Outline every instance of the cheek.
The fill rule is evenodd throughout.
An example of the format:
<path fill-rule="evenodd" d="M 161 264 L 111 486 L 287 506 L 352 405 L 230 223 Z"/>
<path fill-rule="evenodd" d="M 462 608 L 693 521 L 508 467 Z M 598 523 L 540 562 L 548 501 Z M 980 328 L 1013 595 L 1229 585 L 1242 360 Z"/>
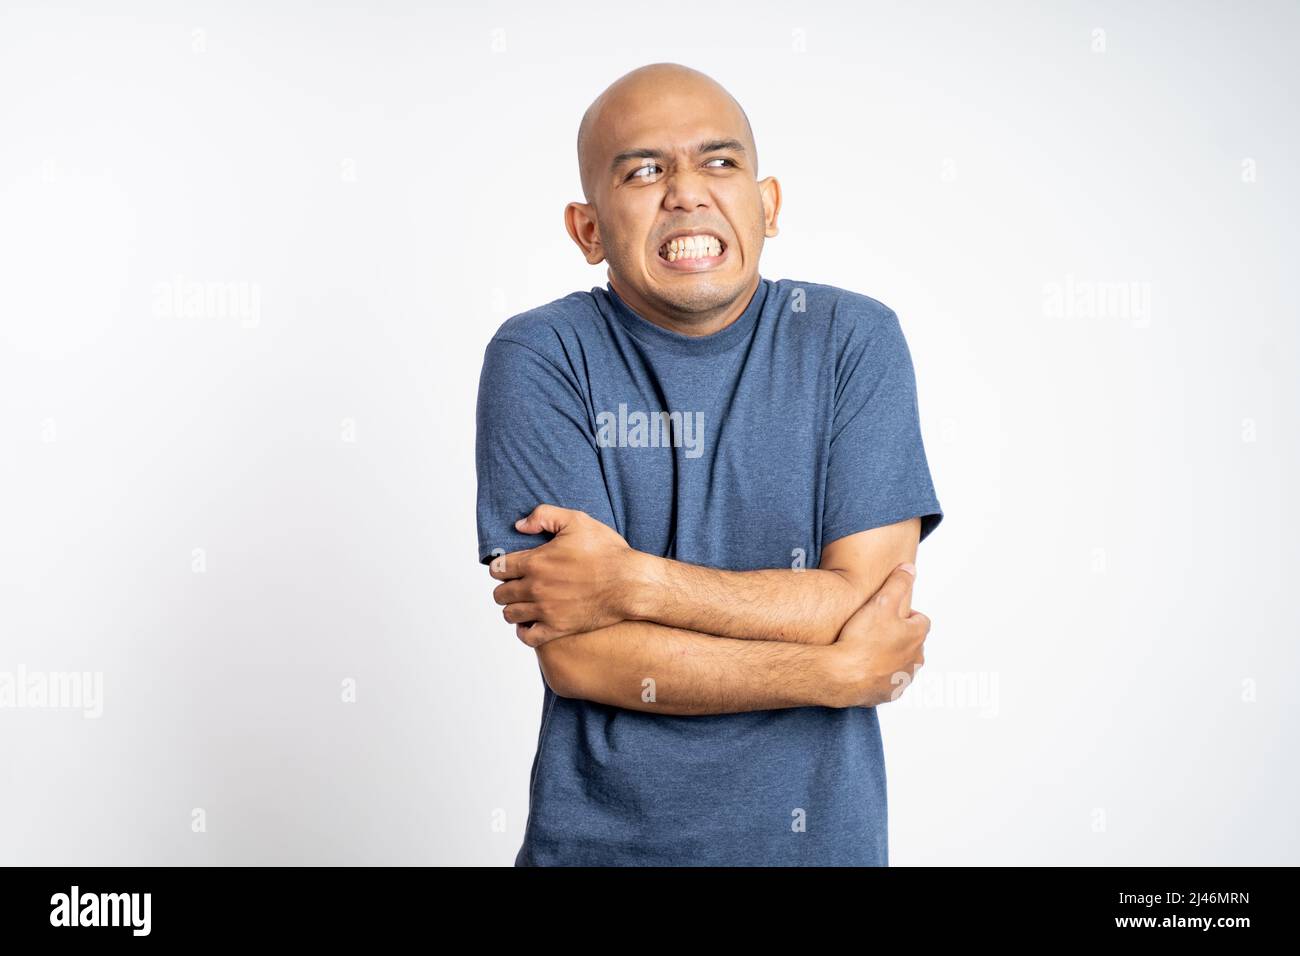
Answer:
<path fill-rule="evenodd" d="M 608 250 L 610 260 L 617 265 L 632 268 L 637 268 L 643 263 L 648 263 L 649 254 L 645 247 L 649 240 L 642 233 L 642 238 L 638 240 L 629 242 L 620 242 L 615 249 Z"/>
<path fill-rule="evenodd" d="M 634 228 L 628 229 L 624 228 L 611 233 L 614 238 L 604 242 L 606 258 L 615 262 L 630 262 L 644 255 L 643 244 L 648 241 L 646 232 Z M 628 240 L 628 236 L 637 236 L 641 238 L 634 240 Z"/>
<path fill-rule="evenodd" d="M 761 242 L 764 231 L 764 219 L 761 203 L 756 204 L 756 197 L 736 197 L 730 202 L 720 201 L 720 211 L 724 219 L 731 225 L 738 243 L 747 252 L 752 252 L 757 244 Z"/>
<path fill-rule="evenodd" d="M 635 261 L 634 256 L 638 253 L 635 249 L 623 243 L 618 243 L 611 246 L 606 246 L 605 250 L 606 260 L 617 269 L 622 269 Z"/>

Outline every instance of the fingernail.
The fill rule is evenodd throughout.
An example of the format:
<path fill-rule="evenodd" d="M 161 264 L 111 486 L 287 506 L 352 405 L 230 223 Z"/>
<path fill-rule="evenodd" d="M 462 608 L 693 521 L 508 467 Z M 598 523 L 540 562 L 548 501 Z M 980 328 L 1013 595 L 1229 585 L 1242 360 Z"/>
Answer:
<path fill-rule="evenodd" d="M 899 566 L 900 568 L 915 577 L 917 572 L 915 564 L 908 562 L 910 563 L 904 563 Z"/>

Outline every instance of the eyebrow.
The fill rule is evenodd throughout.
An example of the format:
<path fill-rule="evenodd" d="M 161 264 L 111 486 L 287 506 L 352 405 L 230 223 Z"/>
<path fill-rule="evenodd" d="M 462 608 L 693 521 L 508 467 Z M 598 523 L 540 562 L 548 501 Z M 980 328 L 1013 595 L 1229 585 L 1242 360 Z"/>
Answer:
<path fill-rule="evenodd" d="M 619 153 L 614 157 L 610 168 L 611 172 L 617 172 L 621 166 L 633 159 L 664 159 L 667 154 L 665 150 L 653 148 L 633 148 Z M 720 151 L 733 151 L 745 154 L 745 147 L 737 139 L 716 139 L 702 142 L 696 146 L 694 151 L 696 155 Z"/>

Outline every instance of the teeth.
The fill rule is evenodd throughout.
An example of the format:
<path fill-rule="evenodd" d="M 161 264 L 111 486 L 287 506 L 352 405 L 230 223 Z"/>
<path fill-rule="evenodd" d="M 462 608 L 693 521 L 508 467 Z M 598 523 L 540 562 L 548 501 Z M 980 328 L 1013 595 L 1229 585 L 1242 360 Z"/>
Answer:
<path fill-rule="evenodd" d="M 662 253 L 667 260 L 671 262 L 681 259 L 711 257 L 715 257 L 721 254 L 722 248 L 720 241 L 713 236 L 689 236 L 671 240 L 664 246 Z"/>

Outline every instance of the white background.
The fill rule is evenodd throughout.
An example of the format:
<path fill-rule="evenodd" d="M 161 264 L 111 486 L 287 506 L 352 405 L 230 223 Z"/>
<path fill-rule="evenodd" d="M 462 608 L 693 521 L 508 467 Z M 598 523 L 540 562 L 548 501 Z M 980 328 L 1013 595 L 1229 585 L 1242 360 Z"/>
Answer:
<path fill-rule="evenodd" d="M 921 684 L 881 711 L 888 767 L 891 864 L 1300 864 L 1297 830 L 1297 411 L 1297 7 L 1293 4 L 953 4 L 540 5 L 497 2 L 462 5 L 117 4 L 118 15 L 5 2 L 0 26 L 0 670 L 103 672 L 103 717 L 56 709 L 0 709 L 0 863 L 512 863 L 521 840 L 543 688 L 534 656 L 502 621 L 475 553 L 474 402 L 483 345 L 507 316 L 605 281 L 563 233 L 562 206 L 580 195 L 573 141 L 583 109 L 616 76 L 647 62 L 678 61 L 714 75 L 748 110 L 765 174 L 783 182 L 781 234 L 766 245 L 762 275 L 830 283 L 879 298 L 899 312 L 916 365 L 924 433 L 945 522 L 921 547 L 915 605 L 934 619 Z M 160 293 L 178 282 L 256 291 L 257 314 L 170 314 Z M 1145 315 L 1111 305 L 1053 308 L 1052 289 L 1124 288 L 1151 296 Z M 952 682 L 975 678 L 988 696 L 964 701 Z"/>

